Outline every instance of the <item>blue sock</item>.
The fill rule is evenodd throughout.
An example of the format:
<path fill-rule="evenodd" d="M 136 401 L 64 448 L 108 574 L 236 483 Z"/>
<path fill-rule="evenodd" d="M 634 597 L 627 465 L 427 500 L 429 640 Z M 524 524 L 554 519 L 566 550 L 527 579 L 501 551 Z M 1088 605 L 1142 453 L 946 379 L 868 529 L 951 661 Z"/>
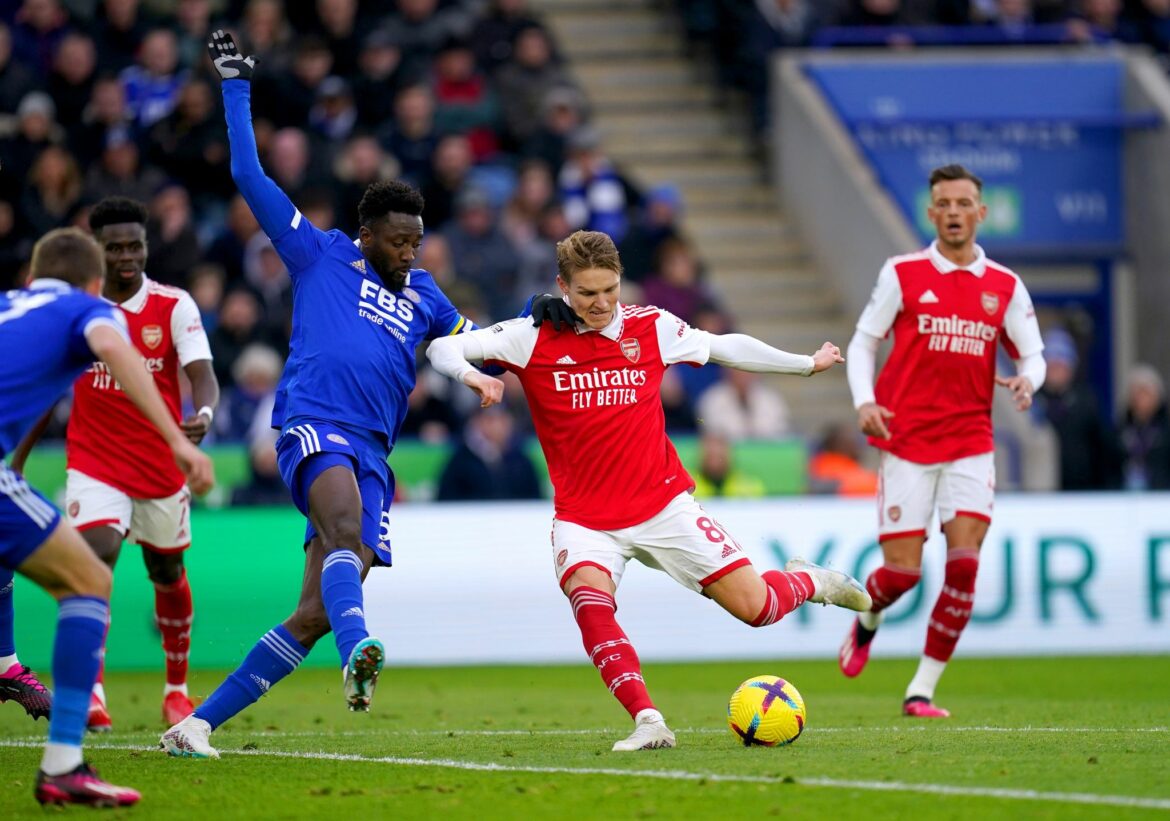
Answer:
<path fill-rule="evenodd" d="M 342 666 L 346 666 L 355 644 L 368 637 L 364 613 L 361 580 L 362 561 L 354 551 L 339 549 L 328 554 L 324 560 L 321 579 L 322 600 L 334 635 Z"/>
<path fill-rule="evenodd" d="M 14 632 L 14 609 L 13 600 L 14 588 L 12 571 L 5 569 L 0 569 L 0 657 L 16 655 Z"/>
<path fill-rule="evenodd" d="M 308 652 L 287 630 L 283 625 L 278 625 L 260 638 L 241 664 L 194 712 L 195 716 L 209 722 L 213 730 L 255 702 L 273 686 L 296 669 Z"/>
<path fill-rule="evenodd" d="M 87 596 L 73 596 L 59 601 L 58 625 L 54 646 L 52 669 L 54 692 L 49 731 L 49 741 L 79 747 L 85 731 L 91 692 L 98 673 L 101 653 L 109 618 L 109 606 L 105 599 Z"/>

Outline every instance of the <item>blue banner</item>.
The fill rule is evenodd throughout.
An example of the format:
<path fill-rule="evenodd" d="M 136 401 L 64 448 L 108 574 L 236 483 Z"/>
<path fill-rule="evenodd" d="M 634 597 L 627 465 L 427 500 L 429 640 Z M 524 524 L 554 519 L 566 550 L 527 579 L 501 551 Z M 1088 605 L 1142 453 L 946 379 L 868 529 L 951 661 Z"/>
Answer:
<path fill-rule="evenodd" d="M 1099 60 L 1054 61 L 926 60 L 893 63 L 872 61 L 806 65 L 807 74 L 816 82 L 925 242 L 935 234 L 924 213 L 930 197 L 926 180 L 933 167 L 959 162 L 983 178 L 989 214 L 980 234 L 993 253 L 1009 256 L 1061 255 L 1112 255 L 1124 244 L 1122 141 L 1125 127 L 1147 124 L 1143 118 L 1126 115 L 1123 100 L 1124 67 L 1120 60 L 1104 57 Z"/>

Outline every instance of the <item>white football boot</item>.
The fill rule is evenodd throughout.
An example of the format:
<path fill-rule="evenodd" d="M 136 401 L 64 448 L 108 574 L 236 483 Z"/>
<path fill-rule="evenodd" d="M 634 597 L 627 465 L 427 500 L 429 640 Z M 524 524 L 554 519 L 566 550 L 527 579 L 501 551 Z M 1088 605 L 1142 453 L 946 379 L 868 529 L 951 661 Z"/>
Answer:
<path fill-rule="evenodd" d="M 667 748 L 672 748 L 676 746 L 675 734 L 668 728 L 660 712 L 653 709 L 644 709 L 638 713 L 635 719 L 635 728 L 632 734 L 628 737 L 615 743 L 612 748 L 613 751 L 630 751 Z"/>
<path fill-rule="evenodd" d="M 813 603 L 830 604 L 858 612 L 866 612 L 872 608 L 872 598 L 863 585 L 851 576 L 840 571 L 832 570 L 799 558 L 793 558 L 786 563 L 785 572 L 807 572 L 814 582 L 815 593 L 806 600 Z"/>
<path fill-rule="evenodd" d="M 221 753 L 210 745 L 209 737 L 212 731 L 210 724 L 192 714 L 165 732 L 161 738 L 159 746 L 170 755 L 176 757 L 209 758 L 219 758 Z"/>

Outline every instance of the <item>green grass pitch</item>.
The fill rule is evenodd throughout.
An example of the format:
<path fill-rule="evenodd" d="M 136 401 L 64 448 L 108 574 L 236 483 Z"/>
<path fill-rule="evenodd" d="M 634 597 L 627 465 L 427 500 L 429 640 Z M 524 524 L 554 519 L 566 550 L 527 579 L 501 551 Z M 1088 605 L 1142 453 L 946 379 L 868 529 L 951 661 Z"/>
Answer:
<path fill-rule="evenodd" d="M 629 720 L 605 690 L 592 666 L 386 669 L 370 714 L 350 714 L 343 708 L 339 672 L 303 669 L 213 736 L 224 757 L 208 761 L 170 759 L 157 750 L 161 673 L 113 673 L 106 682 L 116 733 L 88 739 L 89 757 L 107 779 L 142 790 L 140 806 L 101 817 L 194 818 L 424 819 L 437 817 L 599 819 L 754 818 L 825 819 L 1170 818 L 1170 657 L 1067 659 L 959 659 L 944 677 L 938 700 L 955 714 L 944 722 L 901 718 L 900 697 L 915 662 L 876 660 L 858 680 L 841 679 L 833 662 L 646 664 L 647 683 L 678 737 L 678 749 L 618 754 L 609 747 L 632 729 Z M 740 680 L 765 673 L 784 676 L 799 688 L 808 704 L 808 729 L 792 747 L 744 749 L 725 727 L 725 701 Z M 30 795 L 46 723 L 33 724 L 16 705 L 0 705 L 0 812 L 4 818 L 47 818 Z M 222 672 L 200 671 L 192 679 L 193 694 L 206 694 L 221 680 Z"/>

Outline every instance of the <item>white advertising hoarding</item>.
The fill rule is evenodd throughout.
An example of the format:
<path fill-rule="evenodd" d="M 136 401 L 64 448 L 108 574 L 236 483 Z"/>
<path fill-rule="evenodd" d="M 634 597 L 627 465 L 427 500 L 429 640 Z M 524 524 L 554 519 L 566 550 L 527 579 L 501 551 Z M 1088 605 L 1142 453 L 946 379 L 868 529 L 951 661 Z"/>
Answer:
<path fill-rule="evenodd" d="M 1170 494 L 1065 495 L 1001 495 L 982 555 L 973 617 L 958 650 L 964 655 L 1170 653 Z M 568 603 L 557 587 L 550 544 L 551 504 L 537 503 L 400 506 L 393 509 L 391 526 L 395 568 L 372 571 L 365 585 L 369 628 L 387 642 L 390 659 L 397 664 L 549 662 L 582 661 L 583 651 Z M 642 658 L 657 660 L 832 657 L 851 622 L 851 613 L 808 604 L 771 627 L 754 629 L 737 621 L 712 602 L 679 586 L 663 573 L 632 562 L 617 593 L 619 620 Z M 712 501 L 704 505 L 736 539 L 760 570 L 777 568 L 796 555 L 864 577 L 880 560 L 872 502 L 817 497 L 750 501 Z M 921 652 L 928 617 L 942 580 L 945 545 L 939 533 L 927 542 L 923 583 L 891 609 L 874 645 L 874 656 L 916 656 Z"/>

